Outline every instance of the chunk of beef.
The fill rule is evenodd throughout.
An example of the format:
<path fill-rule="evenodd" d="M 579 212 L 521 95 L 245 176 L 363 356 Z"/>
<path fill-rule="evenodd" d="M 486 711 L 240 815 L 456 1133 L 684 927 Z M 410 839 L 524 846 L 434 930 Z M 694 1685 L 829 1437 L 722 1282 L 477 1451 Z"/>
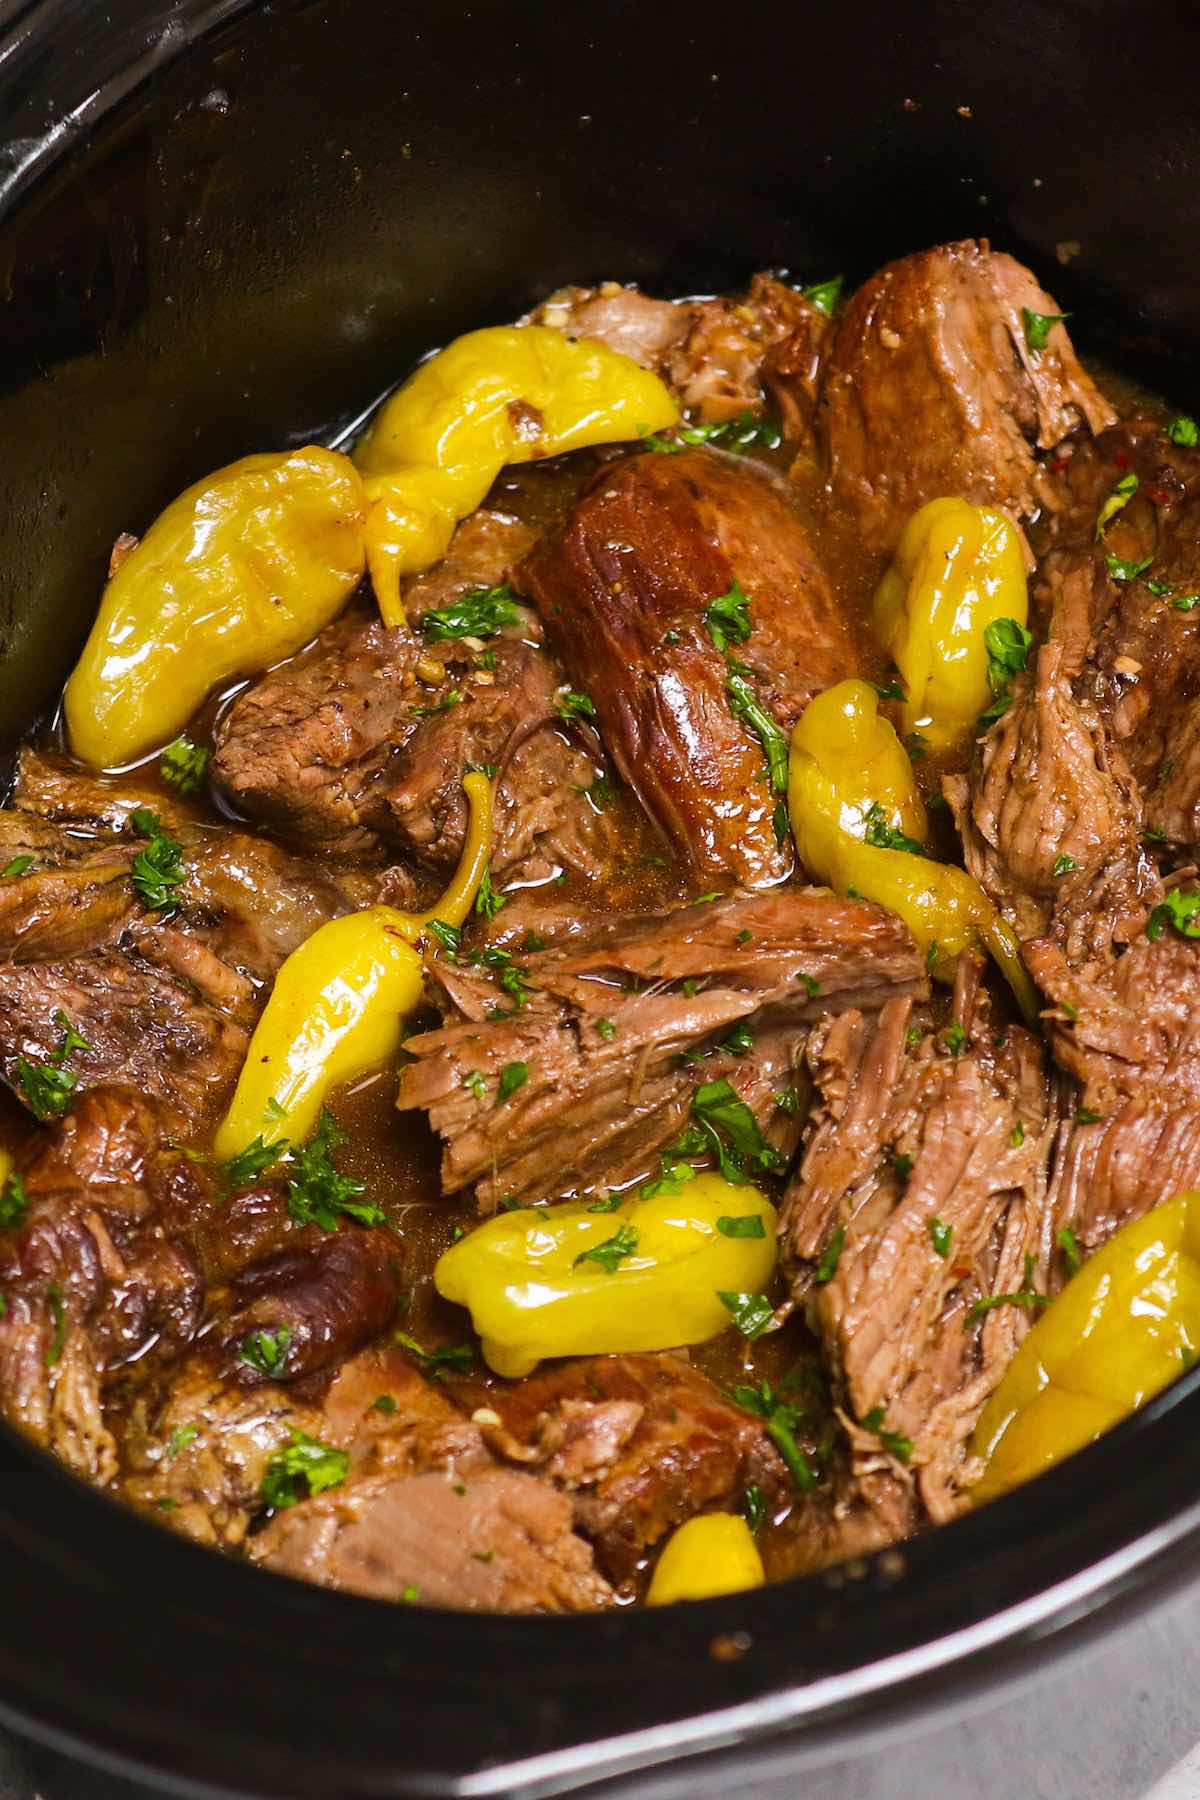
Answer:
<path fill-rule="evenodd" d="M 531 614 L 487 641 L 471 637 L 425 643 L 420 619 L 474 587 L 498 583 L 510 557 L 533 542 L 531 532 L 500 514 L 481 512 L 462 523 L 446 561 L 408 585 L 409 626 L 389 630 L 353 612 L 327 629 L 312 649 L 255 683 L 232 707 L 219 728 L 213 773 L 237 806 L 302 841 L 337 857 L 375 860 L 394 853 L 426 878 L 442 878 L 461 852 L 468 815 L 460 781 L 468 763 L 497 766 L 495 874 L 535 879 L 565 867 L 591 875 L 605 867 L 616 851 L 615 823 L 587 798 L 602 769 L 594 740 L 581 745 L 565 731 L 556 706 L 563 673 L 540 645 L 540 628 Z"/>
<path fill-rule="evenodd" d="M 1162 1103 L 1150 1092 L 1137 1099 L 1125 1101 L 1106 1117 L 1069 1120 L 1061 1126 L 1056 1146 L 1042 1256 L 1052 1258 L 1059 1243 L 1058 1232 L 1069 1226 L 1083 1252 L 1092 1253 L 1119 1228 L 1200 1183 L 1200 1102 Z"/>
<path fill-rule="evenodd" d="M 0 1237 L 0 1287 L 7 1305 L 0 1319 L 0 1405 L 6 1418 L 48 1446 L 76 1472 L 107 1482 L 116 1471 L 115 1445 L 104 1411 L 103 1380 L 109 1372 L 136 1358 L 157 1340 L 178 1345 L 188 1342 L 199 1325 L 204 1283 L 182 1240 L 183 1231 L 212 1204 L 209 1188 L 195 1166 L 168 1145 L 160 1113 L 131 1093 L 98 1087 L 81 1099 L 53 1134 L 36 1141 L 19 1168 L 28 1207 Z"/>
<path fill-rule="evenodd" d="M 822 374 L 818 420 L 835 501 L 852 511 L 867 542 L 878 551 L 891 551 L 910 515 L 927 501 L 951 493 L 1028 518 L 1057 501 L 1057 492 L 1035 453 L 1052 449 L 1085 425 L 1094 433 L 1112 422 L 1114 413 L 1079 365 L 1064 326 L 1053 326 L 1045 350 L 1032 350 L 1026 338 L 1022 311 L 1055 315 L 1060 309 L 1026 268 L 982 241 L 965 240 L 901 259 L 880 271 L 856 292 L 838 321 Z"/>
<path fill-rule="evenodd" d="M 530 317 L 532 322 L 557 328 L 574 337 L 598 340 L 659 374 L 674 390 L 681 406 L 704 422 L 720 422 L 763 407 L 769 394 L 780 408 L 786 437 L 797 440 L 810 431 L 821 349 L 830 325 L 826 315 L 801 293 L 768 274 L 756 274 L 745 297 L 673 302 L 653 300 L 636 289 L 608 282 L 595 289 L 568 288 L 552 296 Z"/>
<path fill-rule="evenodd" d="M 1140 797 L 1125 760 L 1113 745 L 1093 703 L 1076 697 L 1065 673 L 1063 643 L 1051 641 L 1037 652 L 1036 671 L 1019 678 L 1011 706 L 983 738 L 972 777 L 952 777 L 944 785 L 962 835 L 966 865 L 1023 939 L 1054 931 L 1076 956 L 1127 940 L 1144 922 L 1147 899 L 1157 886 L 1157 873 L 1142 844 Z"/>
<path fill-rule="evenodd" d="M 169 1523 L 202 1541 L 241 1544 L 251 1518 L 264 1509 L 262 1486 L 271 1459 L 298 1431 L 348 1455 L 348 1475 L 340 1486 L 279 1512 L 251 1543 L 251 1555 L 262 1567 L 375 1597 L 499 1611 L 588 1610 L 609 1603 L 611 1590 L 593 1571 L 588 1546 L 572 1530 L 570 1501 L 533 1475 L 504 1468 L 486 1450 L 479 1431 L 394 1350 L 366 1351 L 343 1367 L 320 1405 L 271 1385 L 246 1390 L 214 1376 L 211 1360 L 193 1359 L 156 1413 L 142 1407 L 130 1443 L 129 1497 L 154 1507 L 169 1502 Z M 386 1395 L 390 1412 L 373 1404 Z"/>
<path fill-rule="evenodd" d="M 1140 934 L 1120 955 L 1072 964 L 1058 943 L 1044 937 L 1025 946 L 1024 954 L 1031 973 L 1055 1007 L 1046 1027 L 1057 1061 L 1081 1083 L 1083 1109 L 1108 1116 L 1125 1100 L 1157 1098 L 1162 1103 L 1200 1102 L 1200 947 L 1168 931 L 1157 941 Z"/>
<path fill-rule="evenodd" d="M 198 806 L 173 794 L 167 795 L 155 783 L 134 781 L 128 776 L 112 777 L 86 770 L 68 759 L 24 746 L 19 753 L 13 789 L 8 804 L 19 812 L 35 815 L 82 837 L 123 833 L 129 826 L 133 812 L 142 807 L 154 811 L 169 831 L 179 833 L 204 821 Z"/>
<path fill-rule="evenodd" d="M 336 1365 L 382 1331 L 393 1317 L 400 1298 L 399 1242 L 390 1230 L 348 1224 L 330 1233 L 313 1226 L 280 1248 L 248 1264 L 235 1275 L 229 1297 L 230 1312 L 220 1323 L 218 1336 L 242 1382 L 265 1378 L 267 1370 L 246 1360 L 248 1347 L 262 1331 L 276 1341 L 286 1332 L 283 1353 L 271 1374 L 280 1379 L 296 1379 Z"/>
<path fill-rule="evenodd" d="M 603 737 L 621 773 L 663 830 L 705 874 L 731 873 L 747 886 L 773 882 L 786 872 L 790 858 L 774 831 L 775 806 L 760 741 L 730 707 L 728 668 L 704 616 L 710 604 L 738 584 L 750 598 L 751 637 L 736 650 L 759 700 L 786 730 L 816 692 L 854 672 L 857 661 L 844 616 L 799 516 L 774 481 L 742 460 L 699 449 L 674 456 L 640 455 L 601 473 L 559 532 L 545 539 L 517 573 L 562 649 L 571 675 L 594 700 Z"/>
<path fill-rule="evenodd" d="M 101 951 L 51 963 L 0 964 L 0 1067 L 17 1097 L 36 1111 L 29 1066 L 47 1067 L 62 1045 L 65 1018 L 85 1042 L 70 1052 L 67 1067 L 81 1091 L 109 1082 L 164 1102 L 178 1119 L 195 1120 L 211 1115 L 228 1099 L 245 1055 L 252 1015 L 250 987 L 200 945 L 164 928 L 147 928 L 140 944 L 121 951 Z M 156 967 L 157 954 L 174 957 L 175 967 Z"/>
<path fill-rule="evenodd" d="M 677 1355 L 627 1355 L 572 1359 L 554 1364 L 520 1382 L 489 1385 L 485 1404 L 501 1422 L 481 1424 L 484 1437 L 495 1453 L 537 1472 L 574 1495 L 575 1525 L 594 1543 L 601 1569 L 615 1583 L 630 1582 L 643 1555 L 686 1519 L 711 1508 L 737 1510 L 748 1485 L 757 1484 L 773 1509 L 789 1491 L 785 1468 L 762 1423 L 722 1395 L 710 1381 Z"/>
<path fill-rule="evenodd" d="M 1070 672 L 1078 692 L 1094 706 L 1144 789 L 1148 829 L 1180 845 L 1196 845 L 1200 773 L 1191 752 L 1200 711 L 1200 611 L 1194 610 L 1194 597 L 1200 589 L 1200 451 L 1173 444 L 1156 420 L 1134 417 L 1079 448 L 1069 460 L 1060 483 L 1062 503 L 1036 534 L 1044 556 L 1033 598 L 1052 635 L 1069 640 Z M 1097 535 L 1100 513 L 1110 496 L 1125 500 Z M 1120 483 L 1133 487 L 1132 494 L 1116 494 Z"/>
<path fill-rule="evenodd" d="M 912 1482 L 929 1517 L 940 1522 L 957 1508 L 966 1438 L 1029 1324 L 1027 1308 L 995 1305 L 978 1321 L 969 1316 L 975 1302 L 1022 1288 L 1029 1255 L 1043 1292 L 1047 1267 L 1042 1247 L 1047 1161 L 1054 1120 L 1039 1043 L 1019 1026 L 994 1031 L 973 961 L 961 960 L 954 1021 L 966 1038 L 960 1047 L 946 1033 L 909 1043 L 910 1002 L 892 1000 L 874 1022 L 848 1011 L 815 1031 L 807 1053 L 818 1096 L 804 1158 L 785 1200 L 780 1232 L 795 1270 L 797 1296 L 805 1298 L 836 1375 L 851 1441 L 853 1490 L 868 1506 L 894 1517 L 898 1484 Z M 911 1440 L 911 1461 L 894 1456 L 880 1430 Z M 814 1286 L 816 1259 L 823 1254 L 834 1273 Z"/>
<path fill-rule="evenodd" d="M 425 1109 L 444 1141 L 443 1185 L 450 1192 L 476 1181 L 480 1205 L 490 1210 L 502 1195 L 557 1195 L 646 1173 L 656 1153 L 686 1124 L 697 1077 L 679 1057 L 705 1053 L 702 1076 L 728 1079 L 782 1149 L 794 1142 L 794 1119 L 775 1099 L 790 1083 L 796 1055 L 810 1021 L 828 1007 L 878 1006 L 894 995 L 927 993 L 920 957 L 903 925 L 880 909 L 817 890 L 786 888 L 637 920 L 612 921 L 591 939 L 483 966 L 434 965 L 445 1024 L 406 1042 L 414 1061 L 402 1072 L 398 1106 Z M 523 1062 L 527 1079 L 501 1104 L 496 1104 L 501 1071 Z M 721 1038 L 742 1021 L 752 1026 L 752 1044 L 743 1055 L 721 1046 Z M 497 1003 L 512 996 L 514 977 L 521 1003 L 496 1018 Z"/>

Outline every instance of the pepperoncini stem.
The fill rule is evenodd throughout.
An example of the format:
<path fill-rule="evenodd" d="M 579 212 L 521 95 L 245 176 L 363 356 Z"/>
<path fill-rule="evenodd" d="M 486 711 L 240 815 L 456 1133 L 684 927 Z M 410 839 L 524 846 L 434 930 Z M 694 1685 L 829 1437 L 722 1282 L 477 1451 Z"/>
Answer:
<path fill-rule="evenodd" d="M 1024 627 L 1029 609 L 1023 544 L 1016 526 L 1003 513 L 956 498 L 940 498 L 926 504 L 908 522 L 874 600 L 877 635 L 900 671 L 906 692 L 903 714 L 904 731 L 919 731 L 935 749 L 955 744 L 970 732 L 990 698 L 989 656 L 984 637 L 987 627 L 1006 617 Z"/>
<path fill-rule="evenodd" d="M 95 767 L 119 767 L 175 738 L 211 690 L 237 677 L 255 674 L 298 650 L 336 616 L 363 575 L 367 499 L 361 479 L 348 457 L 318 445 L 286 453 L 248 456 L 208 476 L 168 505 L 110 576 L 90 636 L 66 687 L 64 705 L 72 749 Z"/>
<path fill-rule="evenodd" d="M 707 1341 L 732 1326 L 729 1300 L 760 1294 L 769 1279 L 776 1258 L 775 1209 L 759 1190 L 680 1165 L 658 1193 L 630 1198 L 613 1213 L 576 1205 L 521 1209 L 497 1214 L 447 1250 L 435 1265 L 434 1282 L 442 1297 L 468 1307 L 489 1367 L 511 1379 L 528 1374 L 543 1357 L 664 1350 Z M 491 1095 L 481 1098 L 480 1107 L 492 1108 L 497 1100 Z"/>
<path fill-rule="evenodd" d="M 765 1583 L 765 1570 L 748 1524 L 741 1516 L 724 1513 L 709 1513 L 692 1518 L 674 1531 L 659 1557 L 646 1596 L 646 1606 L 662 1606 L 680 1601 L 710 1598 L 755 1588 Z"/>
<path fill-rule="evenodd" d="M 1176 1198 L 1123 1227 L 1075 1273 L 1029 1331 L 982 1412 L 972 1439 L 972 1451 L 987 1460 L 984 1474 L 972 1493 L 976 1503 L 984 1503 L 1044 1470 L 1102 1434 L 1192 1366 L 1200 1350 L 1200 1194 L 1192 1192 Z"/>
<path fill-rule="evenodd" d="M 494 327 L 462 336 L 424 364 L 382 407 L 353 453 L 371 504 L 366 530 L 367 561 L 382 616 L 389 626 L 404 622 L 400 578 L 429 567 L 446 553 L 456 524 L 479 505 L 503 467 L 659 430 L 679 420 L 677 404 L 658 377 L 602 343 L 571 339 L 546 326 Z"/>
<path fill-rule="evenodd" d="M 253 1035 L 231 1104 L 216 1137 L 215 1154 L 223 1162 L 237 1155 L 258 1137 L 265 1143 L 304 1141 L 311 1134 L 330 1089 L 390 1063 L 399 1051 L 405 1020 L 421 1001 L 425 965 L 415 946 L 433 917 L 458 926 L 466 918 L 491 855 L 494 803 L 489 781 L 474 771 L 462 782 L 470 809 L 468 829 L 458 868 L 439 904 L 420 917 L 380 905 L 328 921 L 284 961 Z"/>
<path fill-rule="evenodd" d="M 981 942 L 991 950 L 1031 1024 L 1037 1021 L 1037 995 L 1022 964 L 1016 941 L 979 885 L 961 868 L 936 862 L 920 853 L 928 825 L 909 758 L 889 721 L 879 713 L 877 695 L 867 682 L 851 679 L 824 691 L 811 702 L 793 729 L 789 765 L 789 813 L 799 857 L 811 874 L 841 894 L 854 893 L 900 916 L 926 955 L 928 969 L 941 981 L 952 983 L 959 955 Z"/>
<path fill-rule="evenodd" d="M 469 915 L 484 875 L 490 863 L 494 837 L 494 796 L 492 784 L 482 772 L 472 771 L 465 775 L 462 783 L 469 807 L 469 817 L 464 846 L 456 872 L 437 905 L 420 920 L 422 929 L 433 917 L 460 927 Z"/>

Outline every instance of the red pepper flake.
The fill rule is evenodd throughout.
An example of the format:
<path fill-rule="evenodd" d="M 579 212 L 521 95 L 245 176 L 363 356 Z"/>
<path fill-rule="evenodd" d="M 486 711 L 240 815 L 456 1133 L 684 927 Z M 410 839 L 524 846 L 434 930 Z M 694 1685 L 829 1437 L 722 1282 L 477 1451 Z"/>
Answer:
<path fill-rule="evenodd" d="M 1056 457 L 1049 462 L 1048 466 L 1051 473 L 1060 474 L 1068 467 L 1067 459 L 1063 457 Z"/>
<path fill-rule="evenodd" d="M 1148 494 L 1150 499 L 1157 504 L 1163 505 L 1169 503 L 1172 497 L 1167 490 L 1160 488 L 1148 489 Z"/>
<path fill-rule="evenodd" d="M 1116 451 L 1114 458 L 1115 465 L 1123 471 L 1129 467 L 1129 460 L 1127 454 L 1123 451 Z"/>
<path fill-rule="evenodd" d="M 951 1272 L 952 1276 L 955 1280 L 966 1280 L 972 1273 L 970 1266 L 959 1265 L 952 1268 Z"/>

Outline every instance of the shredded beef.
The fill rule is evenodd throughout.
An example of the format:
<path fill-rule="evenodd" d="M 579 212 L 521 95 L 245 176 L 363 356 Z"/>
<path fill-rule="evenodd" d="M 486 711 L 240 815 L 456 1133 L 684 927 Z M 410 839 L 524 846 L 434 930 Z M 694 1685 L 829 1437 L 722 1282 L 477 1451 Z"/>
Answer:
<path fill-rule="evenodd" d="M 649 918 L 611 922 L 590 940 L 529 954 L 497 968 L 438 962 L 434 967 L 444 1019 L 442 1028 L 409 1039 L 405 1050 L 415 1059 L 401 1075 L 399 1107 L 424 1108 L 444 1141 L 443 1186 L 453 1192 L 476 1181 L 479 1201 L 489 1211 L 505 1195 L 557 1195 L 645 1173 L 655 1155 L 686 1123 L 697 1080 L 726 1077 L 755 1113 L 770 1140 L 788 1149 L 794 1141 L 795 1119 L 775 1098 L 788 1085 L 808 1023 L 828 1008 L 878 1006 L 895 994 L 923 995 L 927 988 L 919 957 L 904 926 L 880 909 L 817 890 L 789 888 L 762 895 L 738 896 Z M 526 1066 L 526 1079 L 502 1104 L 496 1104 L 502 1070 L 518 1062 Z M 752 1039 L 740 1054 L 721 1048 L 722 1037 L 743 1020 L 751 1027 Z M 519 1006 L 499 983 L 512 969 L 525 993 Z M 707 1051 L 699 1070 L 679 1059 Z"/>
<path fill-rule="evenodd" d="M 1029 1324 L 1029 1310 L 1005 1303 L 972 1322 L 969 1312 L 976 1301 L 1022 1288 L 1028 1255 L 1043 1293 L 1047 1267 L 1042 1244 L 1048 1156 L 1054 1116 L 1038 1041 L 1021 1027 L 994 1028 L 970 958 L 961 961 L 952 1027 L 939 1034 L 920 1030 L 910 1042 L 911 1002 L 894 999 L 872 1022 L 851 1011 L 824 1023 L 812 1036 L 808 1056 L 817 1095 L 802 1163 L 785 1200 L 780 1232 L 795 1270 L 796 1295 L 805 1300 L 833 1367 L 851 1444 L 853 1498 L 891 1518 L 898 1504 L 898 1487 L 914 1484 L 922 1507 L 934 1521 L 949 1517 L 958 1507 L 966 1437 Z M 902 1458 L 879 1435 L 881 1429 L 912 1447 Z"/>

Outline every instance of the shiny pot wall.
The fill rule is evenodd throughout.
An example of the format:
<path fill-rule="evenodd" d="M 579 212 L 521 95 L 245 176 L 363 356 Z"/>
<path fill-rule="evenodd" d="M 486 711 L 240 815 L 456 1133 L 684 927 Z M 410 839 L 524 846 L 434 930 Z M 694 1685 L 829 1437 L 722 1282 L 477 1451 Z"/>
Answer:
<path fill-rule="evenodd" d="M 893 253 L 979 232 L 1030 261 L 1072 314 L 1076 340 L 1195 405 L 1200 301 L 1192 270 L 1199 198 L 1194 74 L 1200 22 L 1184 0 L 894 1 L 855 8 L 550 0 L 79 5 L 45 0 L 0 9 L 0 727 L 10 738 L 51 701 L 87 628 L 114 535 L 139 529 L 179 487 L 233 456 L 330 432 L 354 417 L 431 343 L 519 311 L 556 283 L 615 275 L 666 293 L 722 289 L 771 264 L 807 279 L 861 275 Z M 665 1791 L 697 1786 L 700 1754 L 716 1791 L 761 1762 L 792 1766 L 911 1704 L 932 1704 L 1132 1602 L 1198 1559 L 1200 1371 L 1111 1437 L 1023 1493 L 863 1569 L 670 1612 L 568 1620 L 489 1620 L 382 1607 L 297 1586 L 206 1555 L 120 1511 L 11 1437 L 0 1438 L 0 1716 L 27 1729 L 184 1782 L 281 1795 L 547 1792 L 658 1764 Z"/>

